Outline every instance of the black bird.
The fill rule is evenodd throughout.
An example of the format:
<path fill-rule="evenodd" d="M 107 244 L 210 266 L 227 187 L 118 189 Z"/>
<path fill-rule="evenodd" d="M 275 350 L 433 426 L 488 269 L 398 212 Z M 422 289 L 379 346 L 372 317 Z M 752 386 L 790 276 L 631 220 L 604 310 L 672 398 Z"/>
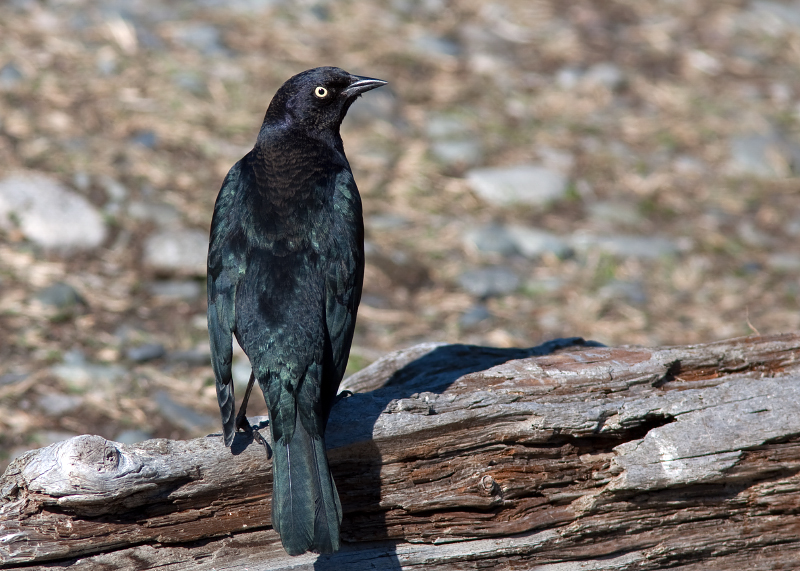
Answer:
<path fill-rule="evenodd" d="M 274 447 L 272 523 L 289 555 L 311 551 L 326 553 L 338 550 L 342 512 L 339 497 L 328 466 L 324 432 L 348 360 L 362 288 L 364 265 L 362 203 L 341 141 L 340 126 L 351 104 L 363 93 L 386 84 L 383 80 L 356 76 L 334 67 L 322 67 L 301 72 L 284 83 L 270 102 L 254 148 L 229 170 L 217 198 L 211 228 L 208 261 L 208 322 L 213 365 L 226 447 L 232 444 L 235 430 L 253 433 L 244 413 L 253 382 L 257 379 L 267 403 Z M 232 334 L 236 338 L 251 362 L 253 372 L 239 412 L 234 418 L 235 400 L 231 376 Z"/>

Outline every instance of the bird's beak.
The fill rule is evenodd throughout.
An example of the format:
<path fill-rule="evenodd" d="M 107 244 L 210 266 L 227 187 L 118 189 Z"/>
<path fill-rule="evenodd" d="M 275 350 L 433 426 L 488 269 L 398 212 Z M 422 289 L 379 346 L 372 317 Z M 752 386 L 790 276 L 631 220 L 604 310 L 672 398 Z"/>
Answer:
<path fill-rule="evenodd" d="M 368 91 L 383 86 L 389 82 L 379 79 L 353 75 L 351 76 L 352 82 L 343 92 L 347 98 L 354 97 Z"/>

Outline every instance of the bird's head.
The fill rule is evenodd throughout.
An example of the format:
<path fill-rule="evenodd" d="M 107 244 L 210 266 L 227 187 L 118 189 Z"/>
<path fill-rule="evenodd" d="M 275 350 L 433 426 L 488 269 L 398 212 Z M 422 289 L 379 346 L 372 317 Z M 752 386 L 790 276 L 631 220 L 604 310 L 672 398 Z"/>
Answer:
<path fill-rule="evenodd" d="M 318 131 L 333 130 L 337 131 L 351 104 L 363 93 L 386 84 L 384 80 L 353 75 L 337 67 L 319 67 L 302 72 L 290 78 L 277 91 L 270 104 L 265 117 L 265 124 L 302 126 L 305 130 Z"/>

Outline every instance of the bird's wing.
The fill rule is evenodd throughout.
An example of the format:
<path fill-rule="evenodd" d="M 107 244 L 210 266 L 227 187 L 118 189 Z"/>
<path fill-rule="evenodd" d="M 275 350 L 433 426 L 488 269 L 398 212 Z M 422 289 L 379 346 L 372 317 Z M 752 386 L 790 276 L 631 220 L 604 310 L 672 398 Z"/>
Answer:
<path fill-rule="evenodd" d="M 212 362 L 216 380 L 216 390 L 222 419 L 225 445 L 229 447 L 232 442 L 235 430 L 235 399 L 231 373 L 232 355 L 232 334 L 235 329 L 235 295 L 240 269 L 244 262 L 240 249 L 236 248 L 236 222 L 233 218 L 234 199 L 240 183 L 240 163 L 236 163 L 229 172 L 224 181 L 216 201 L 211 228 L 208 261 L 207 289 L 208 301 L 208 324 Z"/>
<path fill-rule="evenodd" d="M 322 396 L 325 410 L 329 411 L 346 368 L 355 327 L 356 315 L 362 291 L 364 264 L 363 237 L 364 233 L 361 203 L 357 188 L 349 170 L 344 170 L 337 176 L 335 193 L 337 225 L 337 260 L 330 269 L 326 283 L 326 349 L 328 360 L 332 366 L 332 370 L 323 381 Z"/>

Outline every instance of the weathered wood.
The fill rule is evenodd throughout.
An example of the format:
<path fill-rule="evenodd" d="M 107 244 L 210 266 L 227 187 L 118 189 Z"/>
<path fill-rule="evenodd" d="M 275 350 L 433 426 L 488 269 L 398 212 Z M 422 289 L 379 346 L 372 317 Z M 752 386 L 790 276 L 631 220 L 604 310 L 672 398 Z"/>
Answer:
<path fill-rule="evenodd" d="M 336 405 L 328 430 L 329 457 L 345 511 L 342 534 L 346 547 L 332 556 L 287 557 L 270 525 L 271 464 L 262 447 L 238 435 L 232 455 L 217 435 L 185 442 L 154 440 L 127 446 L 92 436 L 77 437 L 28 454 L 12 463 L 0 481 L 0 561 L 3 565 L 78 566 L 82 569 L 417 569 L 529 569 L 560 571 L 584 569 L 756 569 L 793 568 L 800 558 L 800 335 L 789 334 L 662 349 L 594 347 L 564 340 L 527 350 L 506 350 L 455 345 L 423 345 L 388 356 L 347 380 L 347 387 L 358 392 Z"/>

